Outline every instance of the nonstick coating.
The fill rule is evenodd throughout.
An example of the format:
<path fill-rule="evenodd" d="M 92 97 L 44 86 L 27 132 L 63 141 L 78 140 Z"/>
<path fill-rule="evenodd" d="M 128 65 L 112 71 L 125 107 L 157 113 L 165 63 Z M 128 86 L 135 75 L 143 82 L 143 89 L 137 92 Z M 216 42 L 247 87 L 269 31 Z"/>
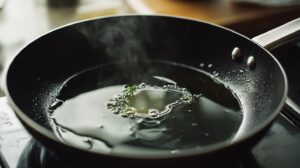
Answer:
<path fill-rule="evenodd" d="M 216 78 L 233 90 L 242 104 L 244 115 L 244 120 L 240 130 L 232 143 L 225 142 L 205 147 L 200 150 L 194 150 L 183 152 L 175 157 L 196 155 L 201 156 L 228 150 L 256 142 L 262 136 L 258 136 L 269 126 L 281 109 L 286 98 L 287 90 L 287 80 L 284 72 L 280 65 L 271 54 L 247 38 L 230 30 L 214 25 L 197 21 L 180 18 L 161 16 L 143 16 L 129 15 L 94 19 L 69 25 L 55 30 L 35 40 L 23 49 L 13 60 L 7 70 L 6 83 L 6 93 L 19 118 L 30 132 L 40 141 L 55 150 L 61 150 L 65 152 L 84 153 L 86 157 L 90 155 L 101 155 L 76 149 L 60 142 L 52 132 L 46 116 L 46 111 L 51 99 L 55 96 L 63 81 L 72 75 L 87 68 L 111 62 L 125 62 L 131 59 L 136 61 L 153 60 L 162 60 L 176 62 L 199 68 L 199 63 L 214 64 L 213 68 L 203 68 L 211 74 L 214 70 L 220 75 Z M 243 54 L 243 59 L 238 62 L 232 60 L 231 54 L 233 47 L 239 47 Z M 256 68 L 250 69 L 246 64 L 248 56 L 254 56 L 256 60 Z M 171 159 L 175 156 L 159 156 L 157 158 Z M 119 156 L 114 154 L 113 158 Z M 110 156 L 102 155 L 106 157 L 110 158 Z"/>

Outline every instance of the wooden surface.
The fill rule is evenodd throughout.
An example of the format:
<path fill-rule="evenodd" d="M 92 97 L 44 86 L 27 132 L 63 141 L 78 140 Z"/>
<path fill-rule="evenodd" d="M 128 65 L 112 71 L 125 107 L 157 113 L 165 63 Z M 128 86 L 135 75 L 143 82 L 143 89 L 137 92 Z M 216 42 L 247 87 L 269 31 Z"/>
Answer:
<path fill-rule="evenodd" d="M 154 14 L 163 14 L 180 16 L 202 20 L 207 21 L 228 27 L 248 36 L 253 36 L 259 34 L 284 23 L 295 18 L 300 17 L 300 6 L 282 7 L 271 7 L 243 4 L 232 3 L 232 0 L 127 0 L 127 2 L 135 12 L 139 13 Z"/>

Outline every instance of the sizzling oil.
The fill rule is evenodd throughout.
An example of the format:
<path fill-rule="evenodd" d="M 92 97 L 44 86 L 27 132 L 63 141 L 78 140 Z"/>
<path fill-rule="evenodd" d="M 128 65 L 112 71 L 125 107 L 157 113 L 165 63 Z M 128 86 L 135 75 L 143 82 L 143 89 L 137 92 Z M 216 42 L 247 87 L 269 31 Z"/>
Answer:
<path fill-rule="evenodd" d="M 127 69 L 121 73 L 119 70 L 120 66 L 116 64 L 102 66 L 89 70 L 83 72 L 70 78 L 66 84 L 62 89 L 60 94 L 52 104 L 49 111 L 49 117 L 54 131 L 58 138 L 65 142 L 88 150 L 100 152 L 135 155 L 143 155 L 145 156 L 165 153 L 174 154 L 180 153 L 181 150 L 199 148 L 223 141 L 229 141 L 233 138 L 239 127 L 242 121 L 241 109 L 237 100 L 229 90 L 202 71 L 181 65 L 171 63 L 159 62 L 151 62 L 151 68 L 146 68 L 137 73 L 137 71 L 132 72 L 131 68 Z M 126 108 L 135 109 L 134 113 L 130 110 L 124 110 L 124 105 L 116 111 L 116 108 L 111 108 L 107 105 L 116 101 L 128 87 L 127 83 L 133 86 L 144 86 L 131 93 L 126 102 Z M 130 73 L 134 74 L 136 78 L 131 78 Z M 191 99 L 183 99 L 191 95 Z M 65 102 L 61 105 L 61 98 Z"/>

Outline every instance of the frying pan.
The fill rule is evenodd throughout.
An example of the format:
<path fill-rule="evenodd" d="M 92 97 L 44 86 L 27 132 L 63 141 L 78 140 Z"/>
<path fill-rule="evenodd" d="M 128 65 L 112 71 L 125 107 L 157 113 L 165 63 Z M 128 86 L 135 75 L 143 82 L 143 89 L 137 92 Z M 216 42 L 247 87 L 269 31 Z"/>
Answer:
<path fill-rule="evenodd" d="M 267 49 L 271 49 L 283 43 L 296 38 L 300 29 L 300 19 L 296 20 L 257 37 L 252 40 L 229 29 L 208 23 L 184 18 L 165 16 L 134 15 L 98 18 L 80 22 L 61 27 L 46 34 L 33 41 L 20 51 L 12 60 L 5 72 L 5 91 L 9 103 L 22 123 L 35 139 L 52 151 L 82 165 L 107 165 L 162 166 L 171 165 L 175 166 L 192 164 L 207 165 L 213 165 L 217 160 L 228 161 L 238 157 L 244 152 L 251 148 L 263 136 L 285 104 L 287 96 L 287 78 L 281 65 Z M 234 92 L 238 98 L 243 108 L 244 118 L 236 137 L 232 142 L 224 141 L 198 149 L 190 149 L 174 155 L 161 155 L 148 157 L 117 154 L 108 154 L 83 150 L 60 141 L 53 133 L 47 117 L 47 111 L 50 103 L 58 92 L 64 81 L 71 76 L 88 68 L 120 60 L 124 61 L 133 60 L 157 60 L 170 61 L 198 68 L 200 63 L 214 64 L 213 68 L 204 70 L 212 74 L 214 70 L 219 74 L 216 78 Z M 242 55 L 239 61 L 233 61 L 231 54 L 235 46 L 241 50 Z M 254 66 L 247 66 L 247 60 L 252 55 L 256 61 Z"/>

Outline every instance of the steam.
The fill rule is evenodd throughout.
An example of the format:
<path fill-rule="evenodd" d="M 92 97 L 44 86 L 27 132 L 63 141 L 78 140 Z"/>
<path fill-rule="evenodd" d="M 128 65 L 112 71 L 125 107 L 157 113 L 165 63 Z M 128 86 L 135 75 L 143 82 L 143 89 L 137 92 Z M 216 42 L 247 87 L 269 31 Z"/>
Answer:
<path fill-rule="evenodd" d="M 147 21 L 143 20 L 131 18 L 124 19 L 119 19 L 103 29 L 99 38 L 101 44 L 107 44 L 106 52 L 113 60 L 121 63 L 131 61 L 129 62 L 143 61 L 147 60 L 148 57 L 145 51 L 147 43 L 150 39 L 149 35 L 149 31 L 150 27 L 147 26 Z"/>
<path fill-rule="evenodd" d="M 95 49 L 96 47 L 100 60 L 105 54 L 106 61 L 111 62 L 118 63 L 121 70 L 127 77 L 131 78 L 132 74 L 134 74 L 136 78 L 145 74 L 142 69 L 148 69 L 149 65 L 148 62 L 149 57 L 147 52 L 147 48 L 151 40 L 151 27 L 154 24 L 149 24 L 149 19 L 140 16 L 138 17 L 117 17 L 113 18 L 105 19 L 99 22 L 95 22 L 91 24 L 92 28 L 90 26 L 86 31 L 82 32 L 87 35 L 93 43 Z M 127 65 L 131 62 L 130 66 Z"/>

